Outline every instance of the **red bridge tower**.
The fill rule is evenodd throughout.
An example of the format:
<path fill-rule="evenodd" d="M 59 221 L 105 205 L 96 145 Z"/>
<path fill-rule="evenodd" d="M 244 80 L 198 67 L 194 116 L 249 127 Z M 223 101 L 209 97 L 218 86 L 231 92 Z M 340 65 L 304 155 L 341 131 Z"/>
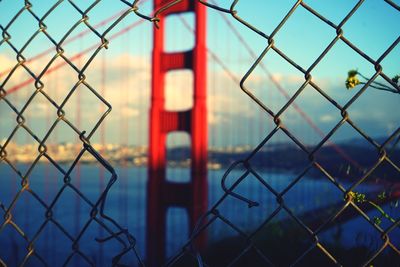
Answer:
<path fill-rule="evenodd" d="M 150 114 L 149 147 L 147 218 L 147 259 L 149 266 L 160 266 L 165 259 L 166 229 L 167 209 L 172 206 L 182 207 L 186 209 L 189 217 L 189 232 L 193 228 L 200 215 L 207 211 L 207 149 L 208 141 L 206 97 L 206 86 L 207 82 L 206 69 L 206 7 L 197 1 L 189 0 L 184 0 L 163 12 L 160 16 L 160 29 L 154 29 L 154 44 L 152 58 L 152 89 Z M 166 175 L 166 138 L 167 134 L 176 131 L 184 131 L 190 135 L 191 145 L 191 176 L 189 182 L 181 183 L 168 181 Z M 192 50 L 179 52 L 164 52 L 165 26 L 165 18 L 170 15 L 179 14 L 193 11 L 195 19 L 195 43 Z M 193 73 L 193 85 L 188 85 L 188 90 L 193 90 L 193 108 L 183 111 L 166 111 L 165 106 L 165 76 L 168 71 L 190 69 Z M 154 0 L 155 10 L 170 2 L 166 0 Z M 199 241 L 201 243 L 205 241 L 204 235 Z"/>

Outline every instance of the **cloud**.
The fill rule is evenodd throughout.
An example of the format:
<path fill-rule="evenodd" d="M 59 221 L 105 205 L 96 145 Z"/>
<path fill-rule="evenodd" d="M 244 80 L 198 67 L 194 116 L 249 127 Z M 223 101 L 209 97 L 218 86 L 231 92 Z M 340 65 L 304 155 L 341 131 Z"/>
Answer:
<path fill-rule="evenodd" d="M 126 107 L 122 107 L 120 111 L 120 115 L 123 117 L 131 118 L 134 117 L 138 117 L 141 112 L 140 111 L 140 110 L 130 107 L 124 106 Z"/>
<path fill-rule="evenodd" d="M 325 115 L 321 115 L 319 118 L 319 121 L 323 123 L 329 123 L 334 121 L 338 119 L 333 115 L 331 114 L 323 114 Z"/>
<path fill-rule="evenodd" d="M 223 123 L 225 123 L 230 120 L 225 116 L 224 115 L 213 112 L 208 112 L 207 116 L 208 122 L 208 124 L 213 125 L 217 125 Z"/>
<path fill-rule="evenodd" d="M 125 119 L 132 119 L 132 126 L 147 118 L 151 91 L 151 71 L 150 60 L 147 55 L 139 56 L 125 53 L 116 56 L 111 54 L 107 54 L 106 61 L 106 73 L 103 97 L 112 105 L 113 110 L 106 120 L 108 128 L 117 122 Z M 242 91 L 238 83 L 234 82 L 225 72 L 219 70 L 209 74 L 208 83 L 208 123 L 221 131 L 228 129 L 229 125 L 244 125 L 252 120 L 255 125 L 259 122 L 260 109 L 256 103 Z M 193 78 L 190 71 L 178 71 L 169 73 L 166 77 L 166 107 L 171 110 L 178 109 L 187 109 L 193 105 Z M 332 110 L 332 105 L 311 88 L 306 88 L 295 101 L 319 126 L 324 127 L 338 119 L 338 110 Z M 60 105 L 78 79 L 78 74 L 70 66 L 66 65 L 51 74 L 47 74 L 42 79 L 45 84 L 45 91 Z M 276 88 L 267 75 L 257 72 L 250 75 L 247 85 L 259 99 L 275 112 L 288 101 Z M 363 109 L 368 104 L 370 100 L 354 108 L 349 109 L 350 119 L 361 120 L 369 123 L 379 120 L 383 120 L 387 123 L 391 123 L 391 130 L 398 125 L 398 113 L 394 112 L 389 113 L 384 111 L 392 107 L 387 104 L 389 100 L 376 102 L 376 112 L 367 112 Z M 103 83 L 102 85 L 103 65 L 102 58 L 99 54 L 86 71 L 87 81 L 98 93 L 102 95 Z M 279 83 L 291 96 L 305 80 L 301 75 L 278 73 L 272 73 L 273 80 Z M 331 81 L 323 78 L 315 81 L 322 89 L 339 102 L 343 102 L 350 97 L 346 90 L 336 89 L 337 81 L 331 77 Z M 89 92 L 81 95 L 81 103 L 90 103 L 86 113 L 81 115 L 88 120 L 97 120 L 101 114 L 102 102 L 94 98 L 93 93 Z M 44 98 L 42 102 L 32 102 L 32 117 L 43 120 L 47 111 L 47 107 L 50 103 Z M 284 123 L 294 127 L 303 127 L 305 122 L 296 116 L 282 116 Z M 16 60 L 6 55 L 0 55 L 1 71 L 5 66 L 15 64 Z M 74 118 L 74 111 L 78 102 L 71 98 L 68 117 Z M 27 96 L 32 93 L 32 88 L 26 88 Z M 21 103 L 28 97 L 17 97 Z M 118 131 L 118 127 L 111 127 L 110 131 Z M 239 79 L 244 75 L 234 74 Z M 81 58 L 84 63 L 89 58 Z M 365 99 L 365 93 L 361 99 Z M 56 64 L 62 62 L 57 60 Z M 21 69 L 21 73 L 26 72 Z"/>
<path fill-rule="evenodd" d="M 16 59 L 11 57 L 11 56 L 4 54 L 0 54 L 0 60 L 1 64 L 0 65 L 0 73 L 2 73 L 4 75 L 3 73 L 7 71 L 11 68 L 15 66 L 17 62 Z"/>

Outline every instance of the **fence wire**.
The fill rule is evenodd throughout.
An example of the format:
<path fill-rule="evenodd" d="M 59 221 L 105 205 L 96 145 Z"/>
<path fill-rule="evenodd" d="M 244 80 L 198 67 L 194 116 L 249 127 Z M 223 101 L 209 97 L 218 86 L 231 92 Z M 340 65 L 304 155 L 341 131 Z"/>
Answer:
<path fill-rule="evenodd" d="M 223 7 L 212 1 L 197 0 L 212 10 L 231 15 L 233 20 L 265 39 L 266 46 L 240 81 L 240 89 L 255 102 L 275 124 L 274 128 L 248 156 L 232 164 L 225 173 L 221 181 L 224 195 L 202 216 L 187 242 L 178 253 L 166 262 L 165 266 L 177 266 L 182 259 L 189 257 L 193 258 L 193 264 L 199 266 L 208 266 L 200 249 L 196 247 L 196 239 L 218 222 L 237 233 L 247 244 L 227 265 L 234 266 L 250 254 L 258 258 L 266 266 L 281 265 L 269 258 L 255 242 L 263 228 L 281 213 L 286 212 L 296 225 L 305 231 L 312 242 L 290 265 L 299 264 L 315 250 L 319 251 L 334 265 L 343 265 L 319 238 L 321 232 L 349 209 L 353 208 L 380 236 L 383 244 L 364 260 L 363 266 L 370 266 L 388 247 L 400 257 L 400 250 L 390 238 L 390 234 L 400 223 L 400 219 L 395 220 L 390 226 L 383 228 L 360 208 L 359 197 L 355 193 L 359 185 L 369 179 L 380 165 L 387 163 L 400 173 L 400 168 L 390 156 L 394 146 L 399 142 L 400 128 L 398 128 L 380 145 L 352 120 L 348 110 L 373 84 L 378 77 L 386 81 L 397 98 L 400 91 L 398 82 L 384 73 L 381 63 L 400 43 L 400 35 L 377 59 L 373 59 L 346 37 L 343 27 L 365 1 L 361 0 L 354 6 L 341 22 L 337 25 L 315 10 L 304 1 L 297 1 L 282 19 L 276 28 L 269 34 L 251 24 L 240 16 L 240 9 L 236 9 L 240 0 L 233 1 L 229 7 Z M 21 186 L 10 205 L 6 206 L 0 203 L 4 221 L 0 224 L 0 236 L 6 227 L 12 227 L 25 239 L 27 247 L 25 256 L 21 266 L 26 265 L 33 256 L 47 266 L 46 260 L 35 249 L 35 242 L 48 224 L 54 224 L 72 243 L 69 256 L 63 265 L 68 265 L 74 256 L 79 256 L 91 266 L 95 263 L 79 247 L 79 241 L 90 224 L 96 223 L 109 234 L 105 237 L 94 237 L 100 242 L 106 242 L 111 239 L 117 240 L 124 248 L 109 265 L 119 265 L 122 257 L 129 253 L 133 253 L 138 265 L 144 265 L 135 247 L 135 238 L 112 218 L 106 215 L 104 210 L 107 194 L 118 177 L 114 169 L 89 142 L 92 137 L 111 110 L 111 106 L 87 81 L 85 72 L 99 52 L 109 44 L 108 33 L 127 16 L 133 13 L 158 25 L 157 15 L 183 0 L 165 1 L 165 5 L 150 15 L 139 13 L 138 0 L 131 3 L 121 0 L 127 6 L 127 10 L 120 16 L 101 34 L 90 23 L 90 11 L 102 1 L 94 1 L 87 9 L 83 10 L 71 0 L 66 1 L 83 17 L 57 42 L 47 31 L 46 19 L 63 1 L 56 2 L 42 17 L 36 15 L 29 1 L 25 1 L 23 6 L 5 27 L 0 25 L 2 36 L 0 46 L 9 46 L 15 53 L 17 62 L 1 85 L 0 92 L 0 100 L 7 104 L 15 113 L 17 125 L 0 149 L 0 159 L 11 167 L 21 179 Z M 355 95 L 343 106 L 339 104 L 322 89 L 312 78 L 313 71 L 332 49 L 339 40 L 371 64 L 376 71 Z M 375 147 L 378 159 L 360 178 L 347 188 L 324 167 L 317 154 L 335 133 L 344 125 L 348 125 L 370 144 Z M 301 66 L 282 51 L 275 43 L 274 38 L 296 11 L 302 8 L 335 31 L 336 35 L 327 47 L 309 67 Z M 285 199 L 295 185 L 301 181 L 310 169 L 318 169 L 331 184 L 343 193 L 343 203 L 330 217 L 315 228 L 311 228 L 285 203 Z M 294 102 L 304 91 L 307 86 L 311 86 L 317 93 L 330 102 L 342 117 L 317 145 L 311 148 L 298 139 L 285 125 L 284 115 Z M 304 81 L 293 96 L 289 98 L 281 110 L 275 112 L 252 93 L 245 83 L 262 61 L 272 50 L 304 75 Z M 252 165 L 251 161 L 264 146 L 278 133 L 283 133 L 299 148 L 304 151 L 309 162 L 300 175 L 281 191 L 277 191 Z M 220 209 L 221 205 L 231 197 L 247 204 L 249 209 L 257 209 L 259 204 L 234 190 L 247 179 L 257 179 L 269 194 L 273 194 L 276 198 L 277 208 L 254 231 L 245 232 L 226 217 Z M 73 123 L 63 108 L 80 85 L 86 86 L 98 100 L 108 107 L 90 132 L 84 132 Z M 70 175 L 79 162 L 84 153 L 90 153 L 109 173 L 109 180 L 105 189 L 94 203 L 90 200 L 72 184 Z M 91 208 L 90 217 L 77 236 L 73 236 L 53 215 L 52 210 L 66 188 L 73 189 Z M 65 122 L 82 141 L 82 149 L 69 169 L 65 169 L 48 154 L 46 143 L 56 127 L 61 122 Z M 62 59 L 77 72 L 77 82 L 60 106 L 42 89 L 46 86 L 42 79 L 57 58 Z M 30 186 L 30 174 L 43 156 L 64 176 L 64 183 L 49 206 Z M 84 25 L 99 38 L 100 44 L 82 68 L 78 68 L 64 53 L 63 44 L 79 25 Z M 57 109 L 57 118 L 43 139 L 38 138 L 32 130 L 27 126 L 25 112 L 38 94 L 42 95 Z M 12 219 L 16 204 L 23 194 L 30 194 L 45 208 L 46 212 L 41 226 L 33 236 L 27 236 L 22 226 Z M 9 158 L 7 151 L 8 145 L 18 131 L 24 131 L 37 141 L 39 155 L 24 174 Z M 55 45 L 56 53 L 39 74 L 27 67 L 24 51 L 41 32 Z M 33 79 L 33 83 L 36 89 L 22 108 L 18 109 L 8 97 L 6 85 L 16 70 L 23 68 Z M 8 30 L 23 13 L 30 13 L 38 23 L 38 28 L 21 49 L 17 49 Z M 232 170 L 244 170 L 242 175 L 228 184 Z M 387 5 L 399 12 L 400 6 L 393 1 L 384 0 Z M 1 258 L 0 264 L 7 265 Z"/>

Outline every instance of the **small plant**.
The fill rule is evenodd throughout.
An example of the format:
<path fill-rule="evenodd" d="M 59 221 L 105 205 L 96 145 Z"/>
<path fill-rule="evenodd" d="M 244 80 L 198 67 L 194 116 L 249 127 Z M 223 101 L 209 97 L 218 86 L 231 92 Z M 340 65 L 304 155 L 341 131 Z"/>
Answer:
<path fill-rule="evenodd" d="M 380 213 L 380 216 L 374 216 L 373 221 L 376 225 L 380 225 L 382 223 L 382 219 L 385 218 L 393 223 L 397 222 L 386 212 L 385 212 L 381 206 L 375 202 L 366 198 L 365 194 L 360 193 L 356 192 L 351 192 L 349 194 L 355 203 L 367 203 L 370 205 Z M 368 83 L 369 79 L 358 71 L 356 68 L 352 70 L 348 71 L 348 75 L 345 84 L 347 89 L 349 90 L 354 88 L 358 85 L 364 85 Z M 382 83 L 376 81 L 372 81 L 368 86 L 375 89 L 400 94 L 399 89 L 394 88 Z M 387 197 L 386 192 L 384 191 L 377 195 L 377 201 L 384 201 Z M 400 75 L 396 75 L 390 80 L 398 86 L 400 86 Z M 392 148 L 389 152 L 390 155 L 400 140 L 400 134 Z M 390 203 L 391 207 L 398 208 L 398 201 Z"/>
<path fill-rule="evenodd" d="M 367 77 L 362 74 L 357 70 L 350 70 L 349 72 L 348 70 L 348 75 L 346 80 L 345 83 L 347 89 L 349 90 L 354 88 L 358 85 L 362 85 L 366 84 L 369 80 Z M 372 81 L 369 86 L 375 89 L 379 90 L 388 91 L 394 93 L 400 93 L 400 91 L 396 89 L 382 83 L 376 81 Z M 391 79 L 393 83 L 394 83 L 399 86 L 400 86 L 399 81 L 400 83 L 400 75 L 396 75 Z M 361 78 L 362 80 L 359 79 Z"/>
<path fill-rule="evenodd" d="M 385 218 L 394 223 L 397 221 L 389 215 L 380 205 L 375 202 L 371 200 L 367 199 L 365 194 L 356 192 L 350 192 L 350 194 L 355 203 L 367 203 L 380 213 L 380 215 L 379 216 L 375 216 L 372 218 L 373 222 L 377 225 L 379 225 L 382 223 L 382 219 Z M 382 191 L 377 197 L 379 201 L 383 201 L 387 198 L 386 191 Z M 397 207 L 398 206 L 398 202 L 396 200 L 395 204 L 391 203 L 391 206 Z"/>

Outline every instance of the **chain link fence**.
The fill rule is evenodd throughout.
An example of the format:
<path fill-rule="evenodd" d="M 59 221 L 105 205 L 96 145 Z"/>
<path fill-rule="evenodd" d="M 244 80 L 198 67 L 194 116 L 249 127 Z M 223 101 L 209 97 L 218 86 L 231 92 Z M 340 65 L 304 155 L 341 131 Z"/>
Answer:
<path fill-rule="evenodd" d="M 36 14 L 33 4 L 28 1 L 19 1 L 20 9 L 10 20 L 7 25 L 0 25 L 2 34 L 0 47 L 8 46 L 15 52 L 16 64 L 7 74 L 1 85 L 0 100 L 14 111 L 17 124 L 0 148 L 1 161 L 9 165 L 21 181 L 21 186 L 8 206 L 0 202 L 2 217 L 0 228 L 0 234 L 11 227 L 25 240 L 26 250 L 22 262 L 15 263 L 21 266 L 29 266 L 39 263 L 44 266 L 50 266 L 49 262 L 35 248 L 35 243 L 49 225 L 58 229 L 66 239 L 70 241 L 71 246 L 63 249 L 70 252 L 62 265 L 74 265 L 74 259 L 84 262 L 91 266 L 95 265 L 93 259 L 80 248 L 82 244 L 81 240 L 87 230 L 91 225 L 95 224 L 103 230 L 104 236 L 91 236 L 99 243 L 109 242 L 115 239 L 121 246 L 120 252 L 113 257 L 111 265 L 118 266 L 122 257 L 132 254 L 138 265 L 144 265 L 136 248 L 136 240 L 128 231 L 112 218 L 107 215 L 104 210 L 106 200 L 109 191 L 118 178 L 114 169 L 91 144 L 91 139 L 111 110 L 111 106 L 90 83 L 85 74 L 87 70 L 97 55 L 109 45 L 109 32 L 119 24 L 124 18 L 133 14 L 137 10 L 136 3 L 120 1 L 126 5 L 126 10 L 113 20 L 111 24 L 103 32 L 99 32 L 91 23 L 90 19 L 92 10 L 103 1 L 91 1 L 90 5 L 69 1 L 60 0 L 48 6 L 48 10 L 41 16 Z M 104 189 L 94 201 L 86 196 L 71 180 L 71 173 L 76 169 L 84 154 L 90 154 L 105 171 L 108 178 Z M 71 120 L 72 114 L 65 111 L 65 107 L 76 92 L 81 87 L 87 88 L 97 101 L 105 105 L 106 109 L 95 123 L 93 128 L 86 132 L 75 122 Z M 90 211 L 83 226 L 76 236 L 53 215 L 53 210 L 67 190 L 72 190 L 80 200 L 90 206 Z M 47 143 L 57 127 L 62 123 L 66 124 L 80 140 L 82 146 L 72 164 L 68 167 L 56 161 L 48 150 Z M 48 202 L 31 187 L 30 175 L 38 164 L 44 158 L 57 169 L 58 175 L 62 176 L 64 182 L 52 201 Z M 60 64 L 69 66 L 76 74 L 74 85 L 60 104 L 45 91 L 46 86 L 44 79 L 48 71 Z M 29 115 L 27 111 L 31 104 L 40 95 L 44 96 L 54 109 L 57 117 L 43 138 L 39 138 L 29 126 L 26 118 Z M 68 57 L 63 49 L 65 42 L 75 34 L 78 27 L 85 27 L 85 31 L 93 33 L 98 39 L 98 44 L 94 46 L 94 51 L 84 63 L 83 67 L 79 67 L 75 58 Z M 30 237 L 25 232 L 24 227 L 15 221 L 13 214 L 18 211 L 15 207 L 24 194 L 30 194 L 36 202 L 44 208 L 45 212 L 43 217 L 37 216 L 36 220 L 41 220 L 40 228 Z M 39 153 L 26 171 L 12 161 L 8 152 L 9 146 L 16 134 L 22 130 L 34 139 Z M 59 40 L 48 33 L 46 23 L 46 19 L 59 8 L 66 8 L 63 2 L 67 3 L 80 18 L 71 28 L 64 32 Z M 38 36 L 44 36 L 52 43 L 54 50 L 51 60 L 43 63 L 42 68 L 39 73 L 28 66 L 30 59 L 24 56 L 25 52 Z M 8 83 L 16 71 L 21 69 L 27 73 L 32 78 L 26 83 L 33 84 L 35 89 L 21 108 L 16 107 L 15 103 L 9 97 Z M 9 30 L 18 20 L 22 15 L 29 15 L 36 21 L 38 28 L 21 47 L 15 44 Z M 0 258 L 0 265 L 8 266 L 4 260 Z M 55 64 L 56 60 L 62 60 L 62 63 Z M 9 11 L 0 9 L 3 14 Z"/>
<path fill-rule="evenodd" d="M 269 266 L 280 265 L 266 250 L 260 240 L 269 239 L 264 230 L 282 213 L 287 214 L 290 222 L 298 230 L 291 233 L 291 238 L 277 241 L 286 242 L 292 246 L 291 241 L 297 235 L 310 241 L 303 244 L 299 252 L 288 264 L 293 265 L 303 265 L 312 263 L 312 258 L 319 257 L 326 260 L 326 265 L 342 265 L 341 259 L 322 240 L 321 236 L 325 230 L 338 222 L 351 209 L 354 217 L 360 218 L 371 226 L 372 231 L 378 234 L 382 242 L 359 263 L 365 266 L 373 265 L 388 248 L 399 263 L 400 255 L 399 245 L 391 237 L 391 233 L 400 225 L 400 220 L 391 218 L 390 224 L 383 226 L 365 210 L 363 196 L 357 193 L 358 187 L 367 181 L 376 178 L 375 171 L 385 163 L 398 174 L 400 173 L 398 162 L 392 155 L 400 139 L 400 128 L 396 128 L 384 142 L 378 143 L 353 121 L 349 108 L 378 83 L 377 79 L 381 79 L 387 83 L 386 87 L 398 98 L 400 91 L 398 79 L 386 75 L 381 64 L 399 45 L 400 36 L 375 60 L 347 38 L 343 28 L 352 16 L 363 6 L 365 1 L 358 1 L 340 23 L 336 24 L 314 9 L 304 1 L 296 1 L 272 33 L 267 33 L 241 17 L 240 0 L 234 0 L 229 7 L 220 6 L 217 2 L 198 0 L 209 8 L 209 12 L 218 12 L 232 16 L 229 20 L 242 25 L 248 30 L 265 39 L 266 46 L 240 81 L 240 88 L 275 124 L 273 130 L 268 133 L 260 144 L 246 157 L 230 166 L 222 178 L 221 183 L 224 193 L 220 198 L 199 221 L 187 242 L 177 254 L 166 262 L 165 266 L 209 266 L 208 257 L 206 251 L 214 248 L 197 248 L 195 239 L 218 223 L 234 232 L 239 238 L 232 241 L 242 242 L 242 248 L 230 251 L 229 245 L 225 249 L 226 259 L 222 260 L 224 266 L 243 266 L 247 264 L 254 266 Z M 5 103 L 14 111 L 17 124 L 0 148 L 1 161 L 9 165 L 20 178 L 21 186 L 10 205 L 0 204 L 3 217 L 0 227 L 0 235 L 8 227 L 15 229 L 26 242 L 26 253 L 21 266 L 28 265 L 33 257 L 47 267 L 46 259 L 35 248 L 35 243 L 47 225 L 52 224 L 60 230 L 71 242 L 70 253 L 64 264 L 69 265 L 76 255 L 92 266 L 96 264 L 80 248 L 80 241 L 89 225 L 98 224 L 108 234 L 103 237 L 94 236 L 98 242 L 107 242 L 112 239 L 120 243 L 121 252 L 113 258 L 112 265 L 118 266 L 122 258 L 129 254 L 133 256 L 137 265 L 144 265 L 135 246 L 135 239 L 127 230 L 106 214 L 104 209 L 108 193 L 118 176 L 113 168 L 91 144 L 90 140 L 111 110 L 111 105 L 89 83 L 85 72 L 99 52 L 109 45 L 109 32 L 127 16 L 136 15 L 153 23 L 158 27 L 157 15 L 181 1 L 165 1 L 165 5 L 151 14 L 143 14 L 138 7 L 139 1 L 130 2 L 121 0 L 126 6 L 126 11 L 117 18 L 113 22 L 104 32 L 98 32 L 90 22 L 91 10 L 102 1 L 94 1 L 87 9 L 82 9 L 72 0 L 67 1 L 82 18 L 57 41 L 47 32 L 46 19 L 63 1 L 56 2 L 42 17 L 36 15 L 30 1 L 25 1 L 19 12 L 5 26 L 1 25 L 2 36 L 0 46 L 9 46 L 15 53 L 17 61 L 14 67 L 9 71 L 0 88 L 0 101 Z M 313 71 L 333 49 L 338 42 L 342 42 L 373 66 L 375 72 L 343 106 L 338 103 L 312 78 Z M 350 126 L 376 150 L 377 159 L 373 165 L 362 171 L 362 175 L 347 187 L 325 167 L 319 153 L 325 145 L 330 144 L 330 138 L 345 125 Z M 281 50 L 275 43 L 275 35 L 284 30 L 284 26 L 299 9 L 305 10 L 336 33 L 324 51 L 307 67 L 302 66 Z M 285 125 L 284 114 L 306 90 L 313 90 L 329 102 L 342 117 L 331 130 L 322 136 L 322 140 L 313 147 L 308 146 L 293 134 Z M 304 80 L 293 96 L 288 97 L 286 103 L 278 112 L 274 111 L 253 93 L 246 83 L 257 67 L 263 67 L 263 60 L 273 51 L 304 75 Z M 294 186 L 299 183 L 310 170 L 318 170 L 331 185 L 341 191 L 343 198 L 337 200 L 341 204 L 329 213 L 328 217 L 311 227 L 304 217 L 295 212 L 284 202 Z M 259 152 L 277 134 L 284 134 L 303 152 L 308 164 L 300 174 L 283 189 L 277 190 L 254 168 L 253 163 Z M 233 198 L 245 204 L 244 208 L 258 210 L 260 203 L 240 193 L 237 188 L 248 179 L 256 179 L 265 190 L 265 194 L 272 194 L 276 200 L 276 208 L 272 213 L 267 215 L 263 223 L 251 231 L 241 229 L 235 222 L 225 216 L 220 207 Z M 70 175 L 85 153 L 89 153 L 107 170 L 109 177 L 107 185 L 96 201 L 92 202 L 72 183 Z M 90 131 L 85 132 L 70 120 L 64 107 L 79 86 L 85 86 L 98 100 L 108 107 Z M 52 210 L 63 193 L 67 188 L 72 190 L 92 208 L 84 226 L 75 237 L 53 215 Z M 52 158 L 48 151 L 46 143 L 57 125 L 63 122 L 67 124 L 81 141 L 82 148 L 71 166 L 67 169 Z M 64 184 L 49 205 L 31 188 L 30 174 L 41 158 L 45 158 L 64 176 Z M 77 78 L 75 85 L 60 105 L 45 92 L 43 78 L 58 57 L 75 70 Z M 79 25 L 83 25 L 98 37 L 100 43 L 81 69 L 64 54 L 63 44 Z M 42 140 L 26 124 L 26 111 L 33 99 L 42 94 L 55 109 L 57 118 Z M 39 229 L 33 236 L 26 236 L 23 227 L 13 220 L 16 204 L 23 194 L 30 194 L 46 211 Z M 24 131 L 36 140 L 39 154 L 25 173 L 21 169 L 9 159 L 8 146 L 18 131 Z M 45 35 L 53 44 L 56 51 L 51 60 L 37 73 L 30 69 L 23 52 L 39 34 Z M 35 85 L 35 90 L 22 108 L 17 108 L 8 97 L 7 83 L 17 69 L 22 69 L 32 77 L 31 83 Z M 12 36 L 7 30 L 25 13 L 31 14 L 38 23 L 38 29 L 19 50 L 14 44 Z M 385 4 L 396 12 L 400 12 L 400 6 L 395 1 L 385 0 Z M 233 170 L 240 170 L 240 177 L 232 177 Z M 398 192 L 396 187 L 391 194 L 393 198 L 398 198 Z M 361 168 L 356 162 L 349 160 L 353 168 Z M 382 216 L 389 217 L 378 204 Z M 0 264 L 6 266 L 6 262 L 0 258 Z"/>

